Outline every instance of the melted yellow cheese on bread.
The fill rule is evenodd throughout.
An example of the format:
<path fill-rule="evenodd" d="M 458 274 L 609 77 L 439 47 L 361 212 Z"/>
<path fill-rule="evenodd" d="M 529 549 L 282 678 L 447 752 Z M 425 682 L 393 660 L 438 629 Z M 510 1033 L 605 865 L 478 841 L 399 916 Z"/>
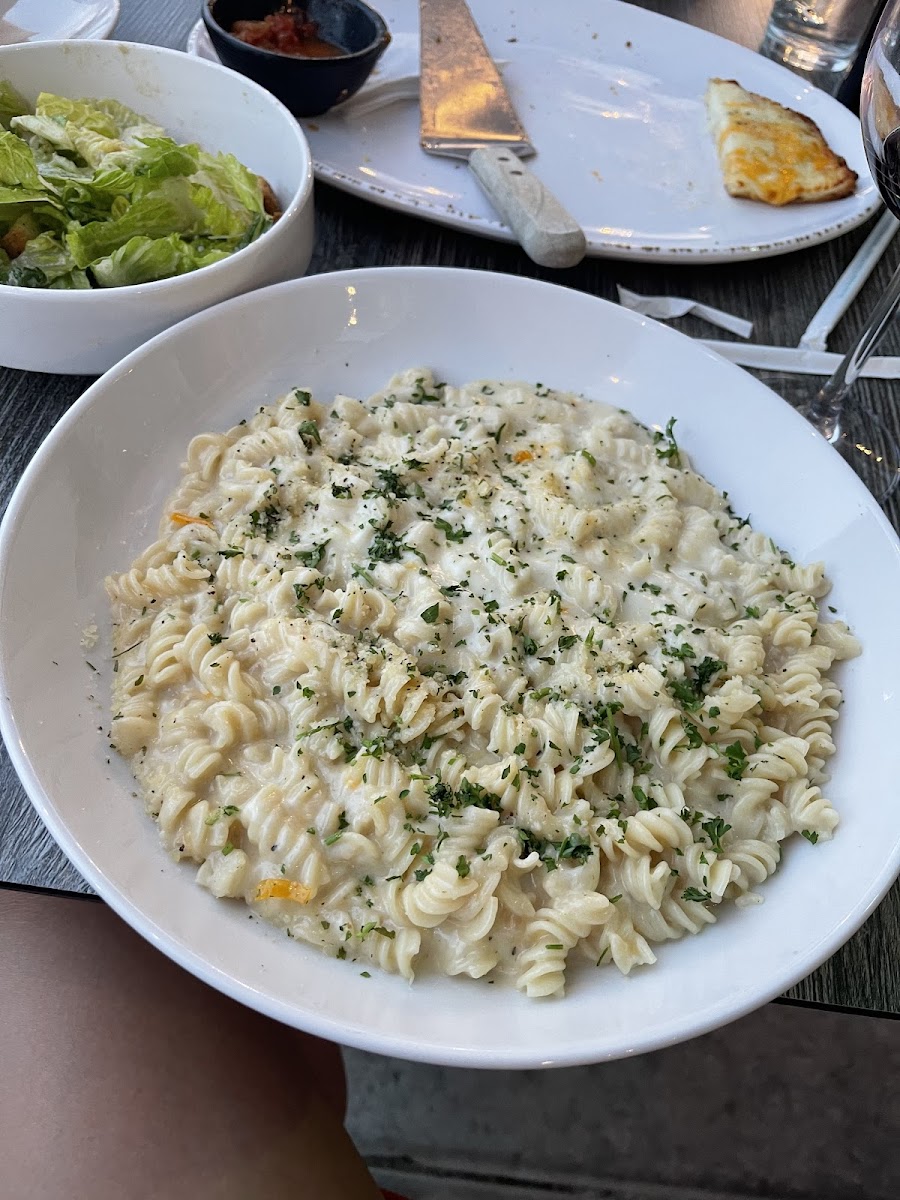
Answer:
<path fill-rule="evenodd" d="M 747 91 L 734 80 L 711 79 L 706 92 L 707 117 L 715 142 L 726 189 L 731 196 L 752 199 L 779 206 L 795 202 L 815 202 L 841 198 L 851 195 L 855 189 L 857 177 L 844 160 L 831 150 L 817 125 L 807 117 L 760 95 Z"/>

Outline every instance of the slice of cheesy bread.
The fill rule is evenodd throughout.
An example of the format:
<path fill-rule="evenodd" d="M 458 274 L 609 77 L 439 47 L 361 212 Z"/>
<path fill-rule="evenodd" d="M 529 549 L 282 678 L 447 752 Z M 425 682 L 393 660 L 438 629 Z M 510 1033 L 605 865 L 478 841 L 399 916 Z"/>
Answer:
<path fill-rule="evenodd" d="M 797 202 L 817 202 L 846 197 L 854 193 L 857 177 L 845 161 L 831 150 L 817 125 L 809 118 L 760 95 L 745 90 L 735 80 L 710 79 L 706 94 L 707 118 L 715 141 L 726 190 L 731 196 L 758 200 L 776 206 Z"/>

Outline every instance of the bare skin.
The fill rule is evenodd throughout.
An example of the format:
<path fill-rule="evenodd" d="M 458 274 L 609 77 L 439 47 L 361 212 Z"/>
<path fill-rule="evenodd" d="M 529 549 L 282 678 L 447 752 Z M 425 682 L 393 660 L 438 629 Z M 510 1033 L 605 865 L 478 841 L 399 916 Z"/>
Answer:
<path fill-rule="evenodd" d="M 0 889 L 0 1056 L 4 1084 L 0 1090 L 0 1154 L 4 1196 L 34 1200 L 123 1200 L 291 1200 L 377 1200 L 381 1195 L 343 1127 L 345 1095 L 339 1048 L 287 1029 L 227 999 L 187 974 L 142 940 L 102 904 Z"/>

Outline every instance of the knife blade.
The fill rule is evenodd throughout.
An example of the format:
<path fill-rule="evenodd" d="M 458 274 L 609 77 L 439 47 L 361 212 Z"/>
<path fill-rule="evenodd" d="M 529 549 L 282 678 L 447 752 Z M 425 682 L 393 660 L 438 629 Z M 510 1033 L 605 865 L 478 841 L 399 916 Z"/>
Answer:
<path fill-rule="evenodd" d="M 571 267 L 583 258 L 587 242 L 579 225 L 548 189 L 521 161 L 537 153 L 521 124 L 498 72 L 464 0 L 420 0 L 420 144 L 427 153 L 465 159 L 488 197 L 531 259 L 547 267 Z"/>

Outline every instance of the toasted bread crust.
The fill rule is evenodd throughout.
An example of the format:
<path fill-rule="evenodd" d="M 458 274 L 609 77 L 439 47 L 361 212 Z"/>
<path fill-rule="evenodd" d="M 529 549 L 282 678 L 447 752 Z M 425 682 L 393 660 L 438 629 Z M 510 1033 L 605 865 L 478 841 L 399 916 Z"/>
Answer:
<path fill-rule="evenodd" d="M 793 203 L 814 203 L 847 197 L 854 192 L 858 178 L 843 159 L 832 151 L 816 123 L 806 116 L 758 94 L 747 91 L 736 80 L 710 79 L 706 95 L 707 116 L 715 141 L 726 190 L 732 197 L 752 199 L 778 206 Z"/>

